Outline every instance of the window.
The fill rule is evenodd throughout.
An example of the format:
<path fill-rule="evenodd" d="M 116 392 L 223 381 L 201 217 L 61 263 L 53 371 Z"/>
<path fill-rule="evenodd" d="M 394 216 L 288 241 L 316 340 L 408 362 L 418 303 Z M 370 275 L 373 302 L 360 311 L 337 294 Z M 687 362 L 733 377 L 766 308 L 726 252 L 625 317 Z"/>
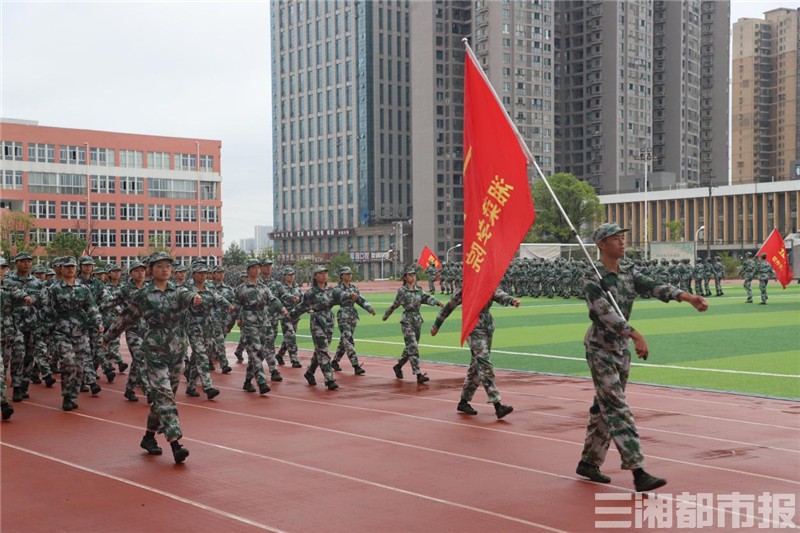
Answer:
<path fill-rule="evenodd" d="M 202 231 L 201 236 L 201 247 L 218 247 L 218 232 L 214 231 Z"/>
<path fill-rule="evenodd" d="M 195 206 L 181 205 L 175 205 L 175 222 L 197 222 L 197 209 Z"/>
<path fill-rule="evenodd" d="M 201 198 L 205 200 L 219 200 L 218 191 L 218 183 L 214 182 L 200 182 L 201 192 Z"/>
<path fill-rule="evenodd" d="M 144 221 L 144 204 L 134 204 L 120 203 L 120 221 Z"/>
<path fill-rule="evenodd" d="M 86 195 L 86 176 L 77 174 L 64 174 L 33 172 L 29 172 L 28 183 L 28 191 L 31 193 L 40 193 L 61 194 Z"/>
<path fill-rule="evenodd" d="M 57 230 L 53 228 L 36 228 L 29 231 L 29 241 L 32 245 L 41 246 L 47 246 L 54 238 L 57 233 Z"/>
<path fill-rule="evenodd" d="M 56 201 L 38 201 L 34 200 L 29 202 L 29 214 L 33 215 L 35 218 L 50 219 L 56 219 Z"/>
<path fill-rule="evenodd" d="M 169 230 L 148 230 L 148 245 L 152 247 L 163 247 L 170 248 L 172 245 L 172 232 Z"/>
<path fill-rule="evenodd" d="M 174 170 L 197 170 L 197 156 L 193 154 L 180 154 L 176 153 L 174 156 Z"/>
<path fill-rule="evenodd" d="M 104 202 L 91 204 L 91 216 L 93 220 L 116 220 L 116 204 Z"/>
<path fill-rule="evenodd" d="M 171 221 L 171 206 L 167 205 L 154 205 L 156 204 L 148 206 L 148 217 L 149 221 Z"/>
<path fill-rule="evenodd" d="M 115 184 L 116 178 L 113 176 L 93 176 L 91 178 L 91 192 L 96 193 L 111 194 L 115 193 Z"/>
<path fill-rule="evenodd" d="M 148 178 L 148 196 L 162 198 L 196 199 L 196 182 L 189 180 L 179 180 L 156 178 Z"/>
<path fill-rule="evenodd" d="M 219 223 L 219 217 L 218 208 L 214 206 L 202 206 L 202 222 Z"/>
<path fill-rule="evenodd" d="M 23 161 L 23 144 L 20 142 L 5 141 L 1 141 L 0 144 L 2 147 L 2 156 L 3 160 L 10 160 Z"/>
<path fill-rule="evenodd" d="M 81 174 L 59 174 L 59 194 L 86 195 L 86 176 Z"/>
<path fill-rule="evenodd" d="M 60 163 L 65 164 L 86 164 L 86 152 L 84 146 L 59 145 L 60 159 Z"/>
<path fill-rule="evenodd" d="M 189 248 L 197 246 L 197 232 L 188 230 L 179 230 L 175 232 L 175 246 L 180 247 Z"/>
<path fill-rule="evenodd" d="M 120 177 L 120 194 L 143 194 L 143 177 Z"/>
<path fill-rule="evenodd" d="M 92 165 L 103 166 L 115 166 L 115 152 L 113 149 L 99 148 L 90 148 L 90 162 Z"/>
<path fill-rule="evenodd" d="M 120 230 L 120 246 L 125 247 L 144 247 L 144 230 Z"/>
<path fill-rule="evenodd" d="M 153 169 L 162 169 L 166 170 L 170 169 L 170 154 L 163 152 L 148 152 L 147 167 Z"/>
<path fill-rule="evenodd" d="M 86 219 L 86 202 L 61 202 L 61 219 Z"/>
<path fill-rule="evenodd" d="M 0 188 L 5 189 L 17 189 L 21 190 L 23 187 L 23 171 L 1 170 L 2 179 L 2 183 L 0 183 Z"/>
<path fill-rule="evenodd" d="M 28 143 L 28 161 L 35 162 L 46 162 L 55 163 L 55 145 L 51 144 L 44 144 Z"/>
<path fill-rule="evenodd" d="M 143 151 L 127 150 L 120 150 L 119 153 L 120 160 L 119 165 L 120 167 L 129 168 L 143 168 Z"/>
<path fill-rule="evenodd" d="M 91 235 L 91 245 L 97 247 L 116 247 L 116 230 L 110 229 L 101 229 L 99 230 L 92 230 Z"/>
<path fill-rule="evenodd" d="M 210 155 L 200 155 L 200 170 L 203 172 L 213 172 L 213 163 L 214 157 Z"/>

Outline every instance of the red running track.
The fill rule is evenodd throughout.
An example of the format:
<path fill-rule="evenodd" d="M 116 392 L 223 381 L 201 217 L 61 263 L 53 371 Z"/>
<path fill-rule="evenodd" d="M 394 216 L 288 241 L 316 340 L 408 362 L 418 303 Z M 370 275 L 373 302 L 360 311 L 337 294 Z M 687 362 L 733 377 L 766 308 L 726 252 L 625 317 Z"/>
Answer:
<path fill-rule="evenodd" d="M 16 404 L 13 418 L 0 426 L 0 528 L 3 532 L 92 531 L 280 531 L 347 532 L 593 530 L 597 521 L 635 519 L 631 473 L 619 470 L 619 457 L 613 446 L 604 469 L 614 480 L 607 486 L 581 480 L 573 473 L 580 454 L 592 388 L 588 380 L 504 371 L 497 372 L 497 384 L 514 413 L 499 422 L 481 389 L 473 402 L 480 414 L 471 418 L 455 411 L 466 368 L 423 363 L 432 381 L 424 385 L 394 379 L 391 360 L 365 357 L 367 375 L 354 377 L 346 361 L 338 378 L 341 388 L 333 392 L 306 384 L 302 369 L 282 368 L 284 379 L 266 397 L 242 392 L 244 365 L 236 365 L 231 375 L 213 374 L 214 384 L 223 392 L 214 400 L 186 397 L 184 383 L 177 395 L 185 445 L 192 452 L 184 465 L 175 465 L 167 444 L 158 436 L 165 455 L 149 456 L 139 448 L 148 404 L 127 402 L 122 396 L 126 375 L 120 375 L 96 397 L 82 393 L 77 411 L 62 412 L 59 389 L 32 384 L 30 400 Z M 787 494 L 800 501 L 800 403 L 728 394 L 681 390 L 631 384 L 627 389 L 651 472 L 670 480 L 664 491 L 675 506 L 695 494 Z M 735 519 L 761 524 L 765 515 L 756 510 L 725 510 L 715 499 L 705 509 L 715 517 L 711 529 L 728 530 Z M 619 507 L 622 518 L 596 514 L 596 506 Z M 622 502 L 596 502 L 597 495 L 628 499 Z"/>

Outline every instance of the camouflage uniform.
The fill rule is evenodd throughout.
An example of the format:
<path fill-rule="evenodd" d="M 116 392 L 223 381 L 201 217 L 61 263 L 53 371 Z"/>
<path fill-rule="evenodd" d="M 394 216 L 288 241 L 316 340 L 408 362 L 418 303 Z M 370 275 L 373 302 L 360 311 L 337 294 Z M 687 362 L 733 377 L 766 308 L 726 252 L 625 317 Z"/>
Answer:
<path fill-rule="evenodd" d="M 229 312 L 234 305 L 218 293 L 205 287 L 199 290 L 195 284 L 192 289 L 201 297 L 202 301 L 199 305 L 193 305 L 188 311 L 188 318 L 187 333 L 191 349 L 190 367 L 187 386 L 187 393 L 194 391 L 198 378 L 206 394 L 211 395 L 210 392 L 213 388 L 210 372 L 209 354 L 215 333 L 215 324 L 218 313 Z M 199 267 L 195 272 L 203 272 L 204 266 L 202 271 Z"/>
<path fill-rule="evenodd" d="M 151 388 L 152 401 L 147 420 L 147 430 L 151 432 L 162 431 L 169 442 L 176 440 L 182 436 L 175 398 L 182 370 L 184 343 L 182 339 L 181 322 L 175 319 L 191 307 L 196 293 L 169 281 L 162 292 L 154 283 L 146 283 L 143 289 L 133 292 L 129 306 L 119 315 L 106 334 L 108 342 L 119 337 L 122 332 L 144 321 L 146 328 L 140 351 L 145 364 L 148 382 Z"/>
<path fill-rule="evenodd" d="M 755 264 L 751 253 L 747 252 L 744 259 L 741 264 L 740 269 L 740 274 L 743 279 L 743 286 L 747 295 L 746 303 L 752 303 L 752 294 L 751 285 L 753 278 L 755 275 Z"/>
<path fill-rule="evenodd" d="M 435 293 L 435 279 L 438 272 L 434 262 L 432 260 L 428 266 L 425 272 L 428 280 L 429 290 L 430 293 L 433 294 Z"/>
<path fill-rule="evenodd" d="M 339 388 L 336 384 L 330 359 L 329 348 L 334 329 L 334 316 L 331 310 L 334 305 L 341 305 L 346 295 L 340 288 L 321 287 L 315 281 L 310 289 L 304 293 L 301 301 L 292 314 L 295 319 L 305 312 L 310 312 L 310 326 L 314 349 L 310 364 L 305 374 L 307 381 L 311 384 L 315 384 L 314 373 L 319 366 L 324 376 L 326 386 L 330 389 Z M 315 274 L 320 271 L 316 268 Z"/>
<path fill-rule="evenodd" d="M 632 329 L 628 322 L 636 295 L 645 292 L 664 302 L 678 299 L 682 291 L 670 285 L 659 283 L 649 278 L 634 273 L 629 265 L 619 264 L 618 274 L 609 271 L 602 262 L 597 261 L 596 266 L 604 282 L 609 288 L 626 320 L 618 316 L 592 271 L 584 278 L 589 314 L 592 324 L 587 331 L 584 341 L 586 356 L 595 388 L 595 396 L 590 412 L 582 460 L 599 468 L 605 460 L 610 441 L 614 441 L 622 459 L 622 468 L 631 470 L 643 467 L 644 460 L 634 419 L 625 397 L 625 388 L 629 374 L 631 354 L 629 348 L 629 339 Z"/>
<path fill-rule="evenodd" d="M 335 368 L 344 356 L 346 354 L 357 374 L 364 373 L 363 369 L 359 363 L 354 344 L 354 332 L 359 320 L 359 316 L 355 304 L 357 304 L 368 312 L 374 315 L 376 314 L 374 309 L 360 294 L 360 292 L 354 284 L 347 286 L 341 281 L 338 286 L 343 294 L 342 302 L 337 315 L 338 326 L 340 333 L 340 339 L 334 359 L 336 363 Z M 352 295 L 356 296 L 355 300 L 352 299 Z"/>
<path fill-rule="evenodd" d="M 501 402 L 501 395 L 495 385 L 495 377 L 490 355 L 493 334 L 495 329 L 493 317 L 490 312 L 493 301 L 505 306 L 513 305 L 514 297 L 497 288 L 492 297 L 480 313 L 477 324 L 467 338 L 471 353 L 471 362 L 462 388 L 461 401 L 467 403 L 471 401 L 479 385 L 482 384 L 487 394 L 488 403 L 497 404 Z M 462 302 L 462 292 L 459 288 L 441 310 L 435 320 L 433 327 L 438 330 L 447 318 Z"/>
<path fill-rule="evenodd" d="M 767 294 L 767 287 L 770 277 L 774 276 L 774 271 L 772 267 L 765 259 L 765 257 L 758 258 L 754 265 L 754 275 L 757 275 L 759 280 L 759 287 L 761 295 L 761 304 L 766 305 L 768 297 Z"/>
<path fill-rule="evenodd" d="M 404 310 L 400 323 L 405 345 L 404 351 L 394 368 L 397 377 L 402 378 L 402 366 L 410 360 L 412 370 L 419 380 L 424 376 L 420 370 L 419 359 L 419 349 L 418 345 L 423 319 L 419 311 L 422 304 L 441 307 L 443 304 L 433 297 L 425 293 L 422 288 L 416 285 L 411 289 L 405 284 L 397 290 L 395 300 L 383 315 L 382 320 L 386 321 L 395 309 L 402 306 Z M 404 275 L 416 272 L 407 270 Z"/>
<path fill-rule="evenodd" d="M 721 261 L 721 257 L 716 257 L 715 262 L 713 265 L 715 286 L 716 292 L 716 296 L 721 296 L 725 293 L 722 290 L 721 283 L 724 278 L 724 266 Z"/>
<path fill-rule="evenodd" d="M 115 372 L 107 358 L 107 349 L 101 346 L 99 334 L 96 330 L 89 332 L 89 345 L 90 351 L 84 362 L 84 384 L 90 386 L 97 382 L 97 375 L 96 370 L 98 367 L 102 368 L 108 382 L 112 383 L 115 377 Z M 79 275 L 74 282 L 78 285 L 83 285 L 88 287 L 92 293 L 95 302 L 102 302 L 105 297 L 105 284 L 96 277 L 85 278 Z M 85 256 L 78 260 L 79 265 L 89 264 L 94 265 L 95 263 L 91 257 Z"/>
<path fill-rule="evenodd" d="M 8 412 L 13 413 L 13 409 L 9 406 L 6 385 L 6 374 L 5 370 L 8 366 L 11 351 L 15 349 L 19 351 L 15 359 L 22 361 L 24 357 L 24 343 L 13 319 L 13 307 L 23 304 L 23 299 L 27 296 L 25 292 L 18 288 L 11 288 L 3 286 L 0 292 L 0 332 L 2 337 L 0 347 L 0 402 L 3 407 L 3 420 L 11 416 Z M 5 260 L 0 259 L 5 266 Z"/>
<path fill-rule="evenodd" d="M 264 357 L 270 372 L 270 377 L 271 381 L 282 381 L 282 377 L 278 369 L 278 364 L 276 356 L 276 340 L 281 313 L 279 309 L 267 307 L 265 310 L 267 318 L 265 323 L 263 335 Z M 286 290 L 285 286 L 282 282 L 272 279 L 262 279 L 261 283 L 268 288 L 271 292 L 278 300 L 282 301 Z M 272 264 L 272 260 L 263 260 L 260 265 Z"/>
<path fill-rule="evenodd" d="M 211 332 L 211 344 L 209 348 L 209 357 L 216 356 L 224 373 L 230 372 L 229 362 L 226 355 L 225 342 L 226 335 L 225 324 L 229 322 L 229 311 L 216 306 L 212 312 L 214 317 L 210 326 Z M 233 288 L 224 283 L 214 283 L 214 290 L 221 296 L 230 302 L 235 301 L 235 294 Z M 223 267 L 216 267 L 221 269 Z"/>
<path fill-rule="evenodd" d="M 294 319 L 290 317 L 281 317 L 282 337 L 282 343 L 276 356 L 277 359 L 282 360 L 287 351 L 293 368 L 298 368 L 302 367 L 298 357 L 298 349 L 296 335 L 298 325 L 298 321 Z M 289 284 L 288 281 L 284 281 L 285 288 L 282 294 L 282 302 L 291 315 L 295 308 L 302 298 L 302 292 L 299 286 L 295 283 Z M 287 268 L 284 272 L 284 276 L 296 273 L 293 269 Z"/>
<path fill-rule="evenodd" d="M 82 375 L 86 367 L 84 363 L 88 357 L 89 349 L 89 333 L 99 334 L 102 323 L 102 318 L 90 289 L 76 282 L 73 286 L 61 280 L 54 283 L 46 293 L 43 312 L 52 325 L 51 329 L 54 340 L 54 346 L 59 356 L 61 368 L 61 383 L 64 410 L 70 410 L 78 406 L 74 402 L 78 397 L 82 380 Z"/>

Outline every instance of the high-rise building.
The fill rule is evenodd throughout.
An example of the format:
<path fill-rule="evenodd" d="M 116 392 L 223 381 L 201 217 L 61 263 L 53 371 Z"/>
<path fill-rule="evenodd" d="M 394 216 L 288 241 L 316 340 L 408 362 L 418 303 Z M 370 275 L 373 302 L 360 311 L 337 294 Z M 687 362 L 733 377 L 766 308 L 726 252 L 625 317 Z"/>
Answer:
<path fill-rule="evenodd" d="M 244 238 L 239 240 L 239 246 L 242 251 L 249 253 L 254 253 L 258 251 L 256 247 L 254 238 Z"/>
<path fill-rule="evenodd" d="M 742 18 L 733 24 L 732 121 L 732 184 L 800 179 L 800 79 L 797 74 L 800 69 L 800 9 L 779 8 L 766 12 L 764 19 Z"/>
<path fill-rule="evenodd" d="M 270 235 L 273 231 L 273 226 L 257 225 L 254 229 L 255 238 L 254 239 L 254 249 L 258 252 L 275 247 Z"/>
<path fill-rule="evenodd" d="M 274 241 L 279 260 L 291 261 L 308 256 L 322 261 L 339 252 L 351 253 L 365 277 L 374 277 L 380 269 L 380 259 L 387 250 L 397 246 L 404 261 L 409 261 L 398 246 L 409 227 L 406 223 L 413 215 L 411 210 L 410 57 L 408 2 L 378 1 L 342 2 L 319 2 L 315 0 L 271 1 L 274 192 Z"/>
<path fill-rule="evenodd" d="M 72 232 L 84 239 L 89 238 L 89 253 L 96 258 L 124 266 L 157 249 L 167 248 L 177 260 L 184 263 L 201 256 L 213 264 L 221 261 L 221 141 L 192 139 L 41 126 L 35 121 L 3 120 L 0 128 L 2 191 L 1 208 L 29 213 L 36 218 L 36 228 L 30 231 L 29 239 L 39 244 L 35 255 L 46 255 L 46 246 L 60 232 Z"/>

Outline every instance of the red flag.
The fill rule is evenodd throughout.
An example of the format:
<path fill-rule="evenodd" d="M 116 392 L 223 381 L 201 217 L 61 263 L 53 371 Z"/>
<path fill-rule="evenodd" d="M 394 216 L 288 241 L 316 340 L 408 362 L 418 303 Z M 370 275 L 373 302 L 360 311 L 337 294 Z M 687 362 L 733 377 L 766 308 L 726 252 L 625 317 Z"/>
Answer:
<path fill-rule="evenodd" d="M 434 264 L 437 269 L 441 269 L 441 263 L 436 254 L 431 251 L 427 246 L 425 246 L 418 260 L 418 264 L 424 269 L 428 268 L 430 261 L 433 260 Z"/>
<path fill-rule="evenodd" d="M 791 282 L 792 276 L 792 272 L 789 267 L 788 256 L 783 239 L 777 229 L 773 230 L 757 253 L 757 258 L 763 254 L 767 255 L 766 260 L 772 267 L 775 272 L 777 280 L 781 283 L 784 289 Z"/>
<path fill-rule="evenodd" d="M 535 218 L 534 207 L 527 175 L 527 159 L 506 113 L 491 88 L 488 81 L 468 50 L 466 56 L 465 77 L 464 124 L 464 195 L 465 199 L 463 288 L 462 293 L 462 345 L 477 323 L 480 312 L 490 299 L 506 271 L 510 262 Z"/>

